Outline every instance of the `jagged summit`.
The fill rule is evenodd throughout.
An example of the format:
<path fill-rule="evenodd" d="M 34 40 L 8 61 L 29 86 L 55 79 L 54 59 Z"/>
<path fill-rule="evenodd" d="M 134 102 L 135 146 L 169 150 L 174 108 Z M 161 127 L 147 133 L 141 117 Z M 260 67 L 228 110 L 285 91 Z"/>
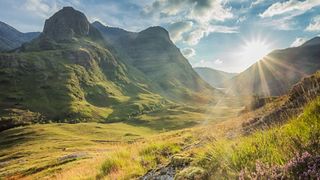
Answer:
<path fill-rule="evenodd" d="M 43 34 L 52 39 L 56 41 L 60 41 L 69 40 L 73 38 L 74 37 L 85 36 L 89 34 L 90 26 L 90 24 L 86 17 L 82 12 L 78 11 L 71 7 L 65 7 L 59 11 L 53 15 L 53 16 L 46 20 L 43 32 Z"/>

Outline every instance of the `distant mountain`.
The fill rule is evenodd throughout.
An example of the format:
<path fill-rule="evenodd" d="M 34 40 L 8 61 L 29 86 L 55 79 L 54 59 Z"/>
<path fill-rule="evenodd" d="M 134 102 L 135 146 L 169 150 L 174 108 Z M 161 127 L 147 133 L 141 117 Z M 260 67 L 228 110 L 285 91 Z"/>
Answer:
<path fill-rule="evenodd" d="M 200 78 L 200 77 L 192 68 L 188 61 L 170 39 L 169 34 L 163 27 L 151 27 L 138 33 L 129 32 L 118 28 L 107 27 L 98 22 L 92 23 L 102 34 L 105 38 L 107 42 L 111 44 L 126 63 L 131 65 L 141 72 L 153 82 L 156 83 L 162 92 L 162 94 L 176 100 L 187 99 L 200 101 L 204 100 L 202 96 L 205 94 L 210 94 L 218 92 Z"/>
<path fill-rule="evenodd" d="M 320 69 L 320 41 L 319 37 L 309 40 L 301 46 L 297 47 L 280 50 L 276 50 L 272 52 L 240 74 L 235 77 L 229 82 L 229 86 L 232 87 L 233 93 L 237 94 L 246 95 L 258 95 L 265 96 L 282 95 L 286 93 L 290 88 L 294 84 L 300 81 L 304 76 L 310 75 L 314 73 Z"/>
<path fill-rule="evenodd" d="M 38 32 L 23 33 L 19 32 L 19 31 L 3 22 L 0 21 L 0 51 L 6 51 L 14 49 L 20 47 L 23 43 L 28 42 L 37 37 L 40 33 Z"/>
<path fill-rule="evenodd" d="M 208 83 L 212 86 L 216 88 L 225 88 L 226 85 L 224 83 L 232 78 L 238 74 L 236 73 L 230 73 L 206 67 L 195 67 L 194 69 L 200 76 L 202 78 Z"/>
<path fill-rule="evenodd" d="M 319 45 L 320 45 L 320 37 L 316 37 L 308 41 L 303 44 L 302 43 L 302 47 L 310 46 Z"/>
<path fill-rule="evenodd" d="M 110 47 L 111 43 L 104 39 L 98 29 L 88 22 L 84 14 L 70 7 L 65 7 L 46 20 L 43 32 L 35 39 L 25 44 L 14 53 L 0 53 L 0 86 L 6 88 L 0 88 L 0 130 L 22 124 L 51 121 L 60 122 L 101 121 L 101 122 L 134 121 L 136 116 L 144 112 L 156 111 L 168 105 L 190 102 L 195 103 L 211 102 L 215 100 L 214 95 L 220 93 L 205 82 L 195 73 L 188 62 L 171 41 L 167 31 L 159 27 L 153 27 L 136 34 L 136 38 L 127 40 L 128 45 L 122 49 Z"/>

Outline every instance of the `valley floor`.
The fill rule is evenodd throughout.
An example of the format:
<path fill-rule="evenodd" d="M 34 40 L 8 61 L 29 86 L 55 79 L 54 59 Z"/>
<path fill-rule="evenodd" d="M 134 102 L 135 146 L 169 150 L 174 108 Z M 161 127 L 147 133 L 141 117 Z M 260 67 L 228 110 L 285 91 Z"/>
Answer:
<path fill-rule="evenodd" d="M 0 132 L 0 177 L 15 179 L 120 179 L 137 179 L 141 177 L 149 179 L 156 177 L 183 179 L 238 178 L 248 179 L 265 175 L 271 177 L 275 174 L 290 178 L 298 176 L 305 169 L 291 170 L 302 164 L 289 166 L 290 162 L 295 162 L 295 158 L 308 158 L 318 163 L 315 158 L 319 157 L 320 113 L 319 114 L 320 100 L 319 98 L 312 101 L 304 110 L 300 116 L 292 119 L 283 125 L 277 125 L 268 130 L 255 130 L 246 135 L 243 134 L 243 122 L 255 114 L 263 114 L 279 106 L 282 102 L 277 102 L 252 112 L 238 114 L 242 107 L 229 107 L 222 103 L 211 106 L 216 112 L 211 110 L 209 118 L 204 119 L 196 126 L 179 130 L 166 131 L 140 126 L 121 123 L 104 124 L 94 123 L 66 124 L 39 124 L 15 128 Z M 219 119 L 219 112 L 230 112 L 226 119 Z M 306 177 L 316 177 L 318 174 L 310 174 Z"/>
<path fill-rule="evenodd" d="M 101 176 L 104 177 L 106 172 L 101 173 L 101 166 L 108 157 L 113 157 L 115 153 L 128 151 L 139 158 L 140 152 L 153 146 L 160 148 L 166 148 L 168 145 L 180 152 L 186 146 L 190 146 L 194 143 L 198 142 L 203 133 L 199 134 L 197 130 L 208 126 L 208 124 L 215 124 L 235 116 L 243 109 L 242 104 L 230 99 L 223 99 L 225 100 L 206 107 L 202 108 L 196 113 L 192 107 L 188 107 L 164 110 L 143 115 L 140 118 L 143 123 L 139 124 L 135 122 L 102 124 L 103 123 L 55 124 L 38 124 L 15 128 L 4 131 L 0 133 L 0 177 L 4 177 L 13 179 L 28 178 L 43 178 L 70 179 L 70 177 L 77 179 L 93 178 Z M 146 160 L 144 165 L 131 164 L 123 164 L 122 167 L 128 170 L 120 176 L 126 178 L 131 178 L 141 176 L 148 170 L 156 167 L 157 165 L 168 161 L 170 156 L 177 152 L 168 152 L 168 156 L 161 157 L 161 162 L 156 159 L 155 154 L 145 156 Z M 188 128 L 183 130 L 174 130 L 175 127 Z M 213 128 L 222 131 L 226 131 L 221 128 Z M 120 154 L 121 158 L 125 158 L 126 155 Z M 130 171 L 134 174 L 125 174 Z M 135 170 L 130 170 L 131 166 Z M 131 162 L 126 159 L 127 163 Z"/>

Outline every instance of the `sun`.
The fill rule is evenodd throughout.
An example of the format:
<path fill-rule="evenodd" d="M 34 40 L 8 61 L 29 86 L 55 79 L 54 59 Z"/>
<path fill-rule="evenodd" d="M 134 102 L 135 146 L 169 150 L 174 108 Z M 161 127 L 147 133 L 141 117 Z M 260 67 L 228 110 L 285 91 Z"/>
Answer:
<path fill-rule="evenodd" d="M 242 49 L 240 53 L 243 60 L 250 61 L 257 61 L 261 59 L 268 54 L 271 50 L 270 44 L 263 40 L 257 39 L 253 39 L 255 40 L 245 41 L 245 42 Z"/>

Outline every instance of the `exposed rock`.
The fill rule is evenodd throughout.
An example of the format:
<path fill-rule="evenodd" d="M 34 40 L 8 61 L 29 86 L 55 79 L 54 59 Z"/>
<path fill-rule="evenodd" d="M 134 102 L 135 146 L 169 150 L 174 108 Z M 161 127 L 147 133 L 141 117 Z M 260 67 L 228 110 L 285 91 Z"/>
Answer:
<path fill-rule="evenodd" d="M 71 40 L 74 37 L 87 36 L 89 33 L 90 24 L 85 15 L 81 12 L 76 10 L 71 7 L 64 7 L 64 8 L 53 15 L 53 16 L 46 20 L 43 32 L 45 35 L 58 42 L 61 41 Z"/>
<path fill-rule="evenodd" d="M 173 180 L 178 171 L 180 171 L 186 167 L 188 167 L 189 166 L 191 161 L 192 161 L 192 158 L 188 157 L 180 156 L 181 155 L 176 155 L 172 157 L 170 163 L 165 166 L 162 166 L 156 169 L 151 170 L 142 177 L 139 179 L 144 180 Z"/>
<path fill-rule="evenodd" d="M 94 61 L 91 55 L 88 51 L 79 49 L 81 50 L 73 51 L 67 51 L 66 54 L 67 58 L 75 64 L 78 64 L 84 67 L 92 67 L 94 62 Z"/>
<path fill-rule="evenodd" d="M 77 152 L 79 153 L 74 153 L 63 156 L 59 158 L 58 157 L 58 161 L 63 161 L 76 159 L 86 157 L 87 155 L 87 153 L 83 152 Z"/>
<path fill-rule="evenodd" d="M 303 79 L 302 81 L 293 86 L 289 94 L 289 98 L 283 105 L 269 113 L 261 117 L 255 117 L 248 121 L 242 124 L 243 128 L 246 133 L 250 132 L 252 129 L 263 128 L 267 128 L 271 125 L 277 123 L 282 123 L 287 120 L 301 113 L 303 108 L 306 104 L 320 95 L 320 72 L 318 72 L 313 75 Z"/>

